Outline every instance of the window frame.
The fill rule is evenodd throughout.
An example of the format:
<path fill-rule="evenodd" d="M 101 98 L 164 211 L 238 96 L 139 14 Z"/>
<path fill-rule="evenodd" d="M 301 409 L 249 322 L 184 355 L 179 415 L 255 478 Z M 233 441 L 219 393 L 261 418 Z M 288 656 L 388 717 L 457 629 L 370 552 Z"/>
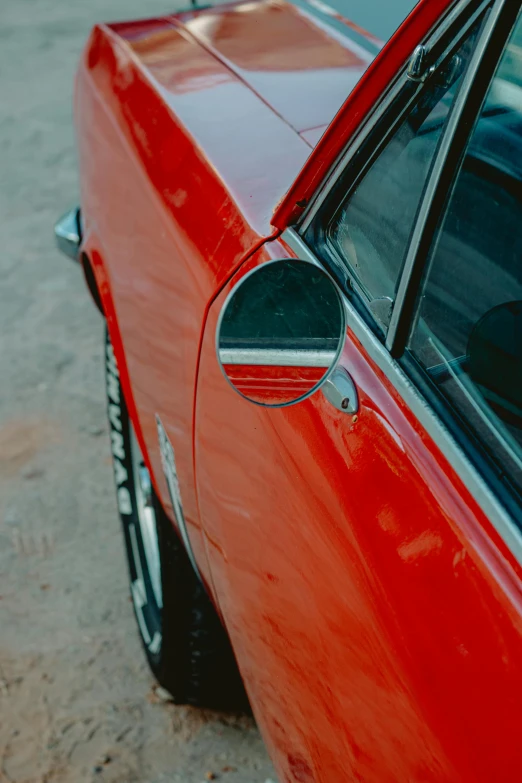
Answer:
<path fill-rule="evenodd" d="M 425 48 L 425 63 L 423 76 L 416 79 L 409 75 L 409 60 L 393 81 L 372 114 L 350 142 L 309 205 L 297 227 L 299 233 L 319 257 L 362 316 L 381 338 L 385 339 L 392 315 L 385 319 L 379 317 L 378 311 L 372 310 L 372 304 L 383 302 L 379 297 L 370 301 L 363 292 L 347 261 L 341 258 L 327 237 L 329 227 L 336 213 L 353 192 L 382 152 L 424 90 L 428 87 L 430 71 L 439 68 L 453 50 L 459 47 L 471 28 L 494 0 L 468 0 L 450 10 L 423 44 Z M 334 201 L 332 213 L 328 221 L 321 220 L 323 211 Z M 339 187 L 343 187 L 344 198 L 335 204 L 335 193 Z M 434 161 L 439 157 L 436 150 Z M 402 269 L 398 281 L 402 277 Z"/>
<path fill-rule="evenodd" d="M 466 11 L 475 6 L 476 16 L 490 6 L 435 158 L 423 196 L 401 276 L 388 331 L 384 339 L 366 312 L 357 306 L 356 298 L 343 291 L 349 325 L 371 358 L 384 373 L 426 430 L 518 560 L 522 565 L 522 508 L 519 497 L 509 488 L 498 464 L 488 457 L 477 436 L 456 416 L 430 379 L 406 348 L 429 251 L 442 215 L 461 168 L 461 164 L 508 39 L 522 9 L 522 0 L 496 0 L 492 3 L 468 1 Z M 382 121 L 392 102 L 403 88 L 407 75 L 404 69 L 358 134 L 351 142 L 324 182 L 299 224 L 284 231 L 282 238 L 298 256 L 331 270 L 309 245 L 307 231 L 332 187 L 371 133 Z M 459 21 L 464 10 L 460 4 L 446 16 L 433 35 L 439 40 Z"/>
<path fill-rule="evenodd" d="M 454 408 L 407 346 L 415 322 L 418 309 L 418 297 L 422 290 L 425 272 L 430 262 L 434 240 L 448 209 L 463 166 L 464 160 L 507 43 L 522 12 L 522 1 L 498 0 L 491 12 L 490 30 L 485 30 L 480 58 L 466 76 L 468 84 L 460 106 L 458 99 L 437 159 L 434 166 L 412 239 L 401 283 L 403 290 L 398 292 L 396 316 L 392 320 L 385 345 L 442 420 L 470 461 L 487 480 L 518 525 L 522 528 L 522 491 L 514 482 L 504 466 L 490 453 L 480 434 L 475 431 L 465 415 Z M 502 432 L 492 426 L 490 430 L 502 450 L 516 463 L 521 459 L 506 441 Z"/>
<path fill-rule="evenodd" d="M 432 168 L 417 217 L 401 279 L 386 340 L 386 346 L 394 357 L 403 356 L 409 335 L 421 282 L 432 244 L 446 205 L 458 178 L 464 157 L 510 34 L 516 22 L 522 6 L 519 0 L 497 0 L 489 12 L 471 62 L 464 76 L 464 81 L 454 104 L 448 123 Z"/>

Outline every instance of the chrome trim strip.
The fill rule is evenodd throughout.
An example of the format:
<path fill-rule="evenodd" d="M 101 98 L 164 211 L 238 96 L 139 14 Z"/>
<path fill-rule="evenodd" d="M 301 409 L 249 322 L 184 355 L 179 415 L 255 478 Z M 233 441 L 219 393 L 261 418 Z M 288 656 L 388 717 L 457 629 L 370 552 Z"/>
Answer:
<path fill-rule="evenodd" d="M 182 504 L 179 482 L 175 460 L 174 449 L 159 414 L 155 415 L 162 465 L 164 476 L 167 486 L 176 525 L 189 560 L 195 573 L 201 582 L 203 582 L 195 557 L 187 527 Z"/>
<path fill-rule="evenodd" d="M 399 328 L 404 315 L 405 298 L 410 294 L 415 270 L 419 264 L 425 265 L 426 260 L 418 255 L 421 241 L 425 233 L 442 172 L 446 165 L 446 160 L 454 141 L 455 132 L 460 125 L 467 106 L 469 91 L 475 80 L 485 52 L 506 0 L 498 0 L 486 21 L 476 46 L 451 112 L 438 149 L 434 163 L 427 182 L 418 213 L 396 295 L 386 339 L 386 346 L 391 352 L 396 343 Z"/>
<path fill-rule="evenodd" d="M 371 115 L 356 132 L 325 178 L 315 197 L 311 200 L 300 221 L 298 227 L 299 233 L 305 233 L 314 217 L 323 204 L 338 178 L 374 130 L 393 103 L 407 85 L 412 85 L 412 81 L 408 77 L 408 70 L 410 63 L 409 58 L 395 80 L 381 99 L 378 105 Z M 428 51 L 437 44 L 456 22 L 467 6 L 477 0 L 465 0 L 461 3 L 456 0 L 455 4 L 436 28 L 429 33 L 426 42 Z M 492 0 L 483 0 L 462 29 L 462 35 L 472 25 Z M 418 93 L 414 92 L 409 105 L 413 101 Z M 423 87 L 423 83 L 419 81 L 419 91 Z M 445 58 L 446 51 L 440 57 Z"/>
<path fill-rule="evenodd" d="M 498 499 L 455 441 L 451 433 L 443 424 L 398 364 L 390 355 L 343 294 L 345 305 L 347 323 L 371 358 L 383 372 L 456 472 L 492 524 L 518 560 L 522 565 L 522 533 Z M 294 229 L 286 229 L 280 238 L 302 259 L 323 266 Z"/>
<path fill-rule="evenodd" d="M 357 414 L 359 407 L 359 400 L 357 390 L 351 377 L 344 367 L 338 367 L 321 388 L 321 390 L 326 399 L 338 410 L 344 413 L 352 415 Z"/>
<path fill-rule="evenodd" d="M 248 349 L 242 349 L 220 348 L 219 353 L 220 362 L 224 365 L 278 366 L 285 367 L 330 367 L 335 361 L 338 351 L 295 349 Z"/>
<path fill-rule="evenodd" d="M 79 252 L 79 248 L 81 241 L 80 218 L 80 209 L 76 207 L 63 215 L 56 223 L 54 227 L 55 240 L 59 250 L 72 260 L 78 261 Z"/>

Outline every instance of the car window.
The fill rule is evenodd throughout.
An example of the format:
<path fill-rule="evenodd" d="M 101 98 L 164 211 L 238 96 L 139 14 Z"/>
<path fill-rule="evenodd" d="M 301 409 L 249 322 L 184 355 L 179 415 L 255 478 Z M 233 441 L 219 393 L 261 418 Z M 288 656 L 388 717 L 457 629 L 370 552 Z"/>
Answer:
<path fill-rule="evenodd" d="M 501 472 L 522 490 L 522 51 L 522 22 L 520 18 L 495 76 L 472 136 L 431 251 L 409 345 L 410 350 L 466 427 L 495 460 Z"/>
<path fill-rule="evenodd" d="M 327 228 L 327 240 L 340 258 L 348 264 L 363 293 L 370 301 L 386 297 L 394 299 L 411 232 L 430 169 L 463 73 L 472 51 L 476 35 L 476 26 L 455 55 L 450 56 L 428 81 L 425 89 L 364 176 L 341 204 Z"/>
<path fill-rule="evenodd" d="M 456 53 L 452 53 L 429 79 L 418 97 L 369 168 L 341 201 L 327 227 L 326 242 L 340 262 L 347 265 L 361 293 L 367 300 L 394 299 L 411 233 L 427 179 L 451 108 L 457 94 L 465 68 L 472 52 L 478 29 L 476 24 Z"/>

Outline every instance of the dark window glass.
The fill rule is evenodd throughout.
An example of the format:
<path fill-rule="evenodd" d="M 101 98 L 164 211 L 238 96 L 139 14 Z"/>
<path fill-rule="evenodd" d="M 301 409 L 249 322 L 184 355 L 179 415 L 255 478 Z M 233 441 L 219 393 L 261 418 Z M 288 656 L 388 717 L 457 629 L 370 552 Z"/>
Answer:
<path fill-rule="evenodd" d="M 494 79 L 468 148 L 444 217 L 433 245 L 410 344 L 410 349 L 464 423 L 474 431 L 504 473 L 522 490 L 522 50 L 519 45 L 522 38 L 522 23 L 520 19 Z"/>
<path fill-rule="evenodd" d="M 457 52 L 450 56 L 429 79 L 416 103 L 362 178 L 337 210 L 327 229 L 327 241 L 339 259 L 347 263 L 363 294 L 370 300 L 395 297 L 396 289 L 418 208 L 435 154 L 476 38 L 477 30 L 476 26 Z"/>

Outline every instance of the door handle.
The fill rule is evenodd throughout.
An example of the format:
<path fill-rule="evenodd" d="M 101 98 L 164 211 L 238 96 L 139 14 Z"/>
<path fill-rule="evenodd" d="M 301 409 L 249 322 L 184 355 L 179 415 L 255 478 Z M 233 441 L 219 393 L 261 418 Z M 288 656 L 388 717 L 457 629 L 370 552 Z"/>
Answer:
<path fill-rule="evenodd" d="M 354 383 L 348 372 L 343 367 L 337 367 L 324 384 L 322 388 L 323 393 L 327 400 L 337 409 L 345 413 L 353 415 L 358 412 L 359 406 L 358 394 Z"/>

